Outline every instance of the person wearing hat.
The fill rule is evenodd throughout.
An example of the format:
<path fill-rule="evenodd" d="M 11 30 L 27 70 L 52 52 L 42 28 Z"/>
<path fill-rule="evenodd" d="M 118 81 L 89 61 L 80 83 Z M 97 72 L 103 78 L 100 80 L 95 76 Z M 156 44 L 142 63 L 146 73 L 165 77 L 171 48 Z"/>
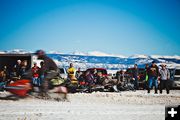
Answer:
<path fill-rule="evenodd" d="M 48 85 L 50 80 L 57 76 L 58 76 L 59 73 L 58 68 L 56 64 L 52 59 L 47 56 L 43 50 L 38 50 L 35 52 L 35 56 L 36 54 L 39 60 L 40 59 L 44 61 L 44 65 L 42 67 L 44 68 L 40 68 L 43 70 L 44 76 L 44 80 L 42 80 L 42 85 L 41 90 L 42 96 L 47 95 L 47 93 L 49 85 Z"/>
<path fill-rule="evenodd" d="M 156 61 L 153 61 L 151 66 L 149 67 L 148 72 L 148 78 L 149 76 L 148 81 L 148 93 L 150 93 L 150 91 L 153 85 L 155 86 L 155 94 L 157 94 L 158 87 L 158 83 L 159 69 L 155 62 Z"/>
<path fill-rule="evenodd" d="M 161 65 L 162 69 L 159 71 L 160 75 L 160 94 L 162 94 L 162 91 L 165 86 L 166 90 L 167 94 L 169 94 L 169 85 L 170 73 L 168 69 L 167 69 L 165 64 L 163 64 Z"/>

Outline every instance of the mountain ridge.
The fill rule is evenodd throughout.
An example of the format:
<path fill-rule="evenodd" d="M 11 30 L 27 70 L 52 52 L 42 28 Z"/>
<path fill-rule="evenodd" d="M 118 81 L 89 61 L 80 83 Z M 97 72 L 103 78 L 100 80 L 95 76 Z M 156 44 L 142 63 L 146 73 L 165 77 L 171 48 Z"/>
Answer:
<path fill-rule="evenodd" d="M 138 64 L 139 67 L 143 67 L 146 65 L 144 64 L 149 64 L 153 61 L 155 61 L 158 65 L 162 63 L 166 63 L 168 66 L 169 67 L 175 67 L 180 66 L 180 56 L 175 55 L 173 56 L 169 56 L 153 55 L 147 56 L 149 55 L 142 55 L 136 54 L 128 57 L 119 55 L 109 54 L 101 52 L 88 52 L 90 53 L 76 52 L 78 51 L 71 53 L 63 53 L 56 51 L 49 51 L 51 52 L 47 52 L 47 55 L 53 59 L 58 65 L 59 66 L 64 67 L 68 67 L 70 62 L 74 63 L 75 67 L 78 68 L 82 68 L 84 69 L 92 67 L 99 67 L 116 70 L 119 69 L 123 69 L 131 67 L 133 67 L 134 64 Z M 13 54 L 22 54 L 31 53 L 33 52 L 29 52 L 19 49 L 21 50 L 17 49 L 16 50 L 8 51 L 0 51 L 0 54 L 4 54 L 8 53 Z"/>

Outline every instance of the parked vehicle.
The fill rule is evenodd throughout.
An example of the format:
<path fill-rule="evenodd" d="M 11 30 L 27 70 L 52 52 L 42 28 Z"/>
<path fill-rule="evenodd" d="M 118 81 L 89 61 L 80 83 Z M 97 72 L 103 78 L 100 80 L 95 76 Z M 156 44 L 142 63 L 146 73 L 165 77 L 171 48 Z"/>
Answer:
<path fill-rule="evenodd" d="M 67 73 L 66 69 L 64 68 L 59 68 L 60 75 L 63 79 L 67 79 L 68 74 Z"/>
<path fill-rule="evenodd" d="M 27 68 L 30 69 L 33 65 L 34 61 L 35 63 L 35 59 L 33 55 L 34 54 L 0 54 L 0 61 L 1 65 L 0 63 L 0 69 L 2 69 L 5 65 L 10 72 L 16 63 L 18 61 L 16 60 L 21 60 L 22 61 L 26 60 L 27 62 Z"/>
<path fill-rule="evenodd" d="M 180 88 L 180 69 L 179 68 L 174 70 L 176 71 L 174 73 L 172 87 L 175 88 Z"/>
<path fill-rule="evenodd" d="M 22 80 L 18 80 L 13 82 L 8 81 L 2 82 L 0 82 L 0 91 L 4 91 L 4 90 L 8 91 L 14 95 L 15 95 L 19 97 L 23 97 L 27 96 L 27 93 L 32 89 L 31 80 L 24 79 L 20 79 Z"/>
<path fill-rule="evenodd" d="M 174 79 L 175 69 L 173 68 L 168 68 L 169 72 L 170 72 L 170 76 L 169 83 L 170 88 L 173 88 L 174 83 Z"/>
<path fill-rule="evenodd" d="M 90 69 L 86 69 L 92 72 L 95 70 L 97 70 L 97 74 L 99 72 L 101 72 L 103 77 L 107 77 L 108 76 L 107 71 L 105 68 L 88 68 Z"/>
<path fill-rule="evenodd" d="M 145 69 L 143 68 L 138 68 L 139 74 L 139 81 L 143 81 L 145 78 Z M 128 68 L 126 72 L 125 73 L 127 76 L 132 77 L 133 77 L 133 73 L 132 75 L 133 71 L 134 68 Z"/>
<path fill-rule="evenodd" d="M 145 85 L 144 81 L 145 83 L 145 69 L 143 68 L 138 68 L 139 73 L 138 77 L 139 75 L 139 87 L 145 89 L 144 87 L 145 87 L 144 83 Z M 132 80 L 133 76 L 133 69 L 135 68 L 128 68 L 126 72 L 125 71 L 125 76 L 129 78 L 128 79 Z"/>

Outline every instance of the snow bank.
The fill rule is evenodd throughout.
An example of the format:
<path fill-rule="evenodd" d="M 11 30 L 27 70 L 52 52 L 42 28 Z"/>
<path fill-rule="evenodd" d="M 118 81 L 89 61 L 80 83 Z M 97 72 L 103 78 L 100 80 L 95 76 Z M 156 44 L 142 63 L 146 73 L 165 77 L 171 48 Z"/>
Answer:
<path fill-rule="evenodd" d="M 109 93 L 95 92 L 90 94 L 86 93 L 82 93 L 70 94 L 68 96 L 69 101 L 62 102 L 58 102 L 53 100 L 43 100 L 30 97 L 23 99 L 18 100 L 20 101 L 4 100 L 0 100 L 0 115 L 2 120 L 30 120 L 28 119 L 37 120 L 90 120 L 94 119 L 99 120 L 133 120 L 147 120 L 145 119 L 152 120 L 164 120 L 165 115 L 165 105 L 176 105 L 180 104 L 180 92 L 177 90 L 172 90 L 169 95 L 165 94 L 165 90 L 162 95 L 154 95 L 152 90 L 152 94 L 146 94 L 147 91 L 140 90 L 135 92 L 128 91 L 117 93 Z M 0 92 L 0 97 L 4 96 L 8 94 L 7 92 Z"/>

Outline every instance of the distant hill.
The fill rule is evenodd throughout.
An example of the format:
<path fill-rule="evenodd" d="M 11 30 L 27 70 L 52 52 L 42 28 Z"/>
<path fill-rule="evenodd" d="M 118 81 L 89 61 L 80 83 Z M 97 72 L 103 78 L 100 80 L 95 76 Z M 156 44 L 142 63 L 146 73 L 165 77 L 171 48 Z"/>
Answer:
<path fill-rule="evenodd" d="M 129 67 L 133 67 L 134 64 L 138 64 L 139 67 L 143 67 L 146 65 L 144 64 L 149 64 L 153 61 L 155 61 L 158 65 L 162 63 L 166 63 L 168 67 L 176 68 L 174 67 L 180 67 L 180 56 L 167 56 L 153 55 L 149 56 L 145 55 L 134 55 L 127 57 L 128 56 L 109 54 L 97 51 L 94 51 L 86 53 L 76 51 L 70 54 L 66 54 L 55 51 L 52 51 L 47 53 L 47 55 L 53 59 L 54 59 L 57 64 L 62 67 L 68 67 L 71 62 L 75 64 L 73 65 L 77 68 L 86 69 L 86 68 L 97 67 L 101 67 L 106 68 L 110 70 L 115 70 L 129 68 Z M 14 49 L 16 50 L 6 51 L 0 51 L 0 54 L 4 54 L 8 53 L 13 54 L 18 54 L 33 53 L 31 52 L 20 49 Z"/>
<path fill-rule="evenodd" d="M 138 64 L 139 67 L 144 67 L 146 63 L 147 64 L 152 63 L 150 62 L 154 61 L 158 64 L 165 63 L 169 66 L 167 67 L 173 67 L 180 66 L 180 60 L 178 57 L 178 56 L 157 56 L 150 56 L 138 55 L 127 57 L 123 57 L 101 56 L 91 56 L 87 55 L 63 54 L 48 54 L 48 56 L 54 59 L 58 64 L 60 66 L 66 67 L 69 66 L 69 63 L 73 62 L 76 68 L 80 67 L 81 68 L 85 69 L 91 67 L 101 67 L 113 70 L 129 68 L 127 67 L 133 67 L 134 64 Z"/>

